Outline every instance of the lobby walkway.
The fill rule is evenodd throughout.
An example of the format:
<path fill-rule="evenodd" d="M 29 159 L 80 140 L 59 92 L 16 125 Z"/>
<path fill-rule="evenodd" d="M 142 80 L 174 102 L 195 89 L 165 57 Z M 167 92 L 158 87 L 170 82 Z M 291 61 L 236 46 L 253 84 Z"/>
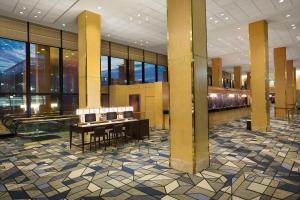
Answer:
<path fill-rule="evenodd" d="M 237 121 L 224 125 L 215 127 L 210 130 L 210 151 L 211 163 L 208 169 L 195 175 L 186 174 L 169 168 L 168 160 L 169 156 L 167 134 L 163 131 L 152 131 L 150 140 L 146 140 L 137 144 L 132 143 L 117 149 L 111 148 L 106 151 L 90 152 L 83 154 L 79 148 L 69 149 L 68 140 L 48 143 L 23 143 L 22 140 L 8 139 L 0 141 L 0 199 L 113 199 L 204 199 L 300 199 L 300 118 L 291 126 L 282 121 L 272 120 L 272 131 L 266 134 L 246 131 L 244 120 Z"/>

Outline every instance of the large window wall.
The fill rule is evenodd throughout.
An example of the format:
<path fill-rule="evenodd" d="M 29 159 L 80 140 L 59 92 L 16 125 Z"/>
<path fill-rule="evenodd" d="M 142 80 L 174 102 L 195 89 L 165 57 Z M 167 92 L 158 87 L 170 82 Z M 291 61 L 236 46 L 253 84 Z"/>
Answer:
<path fill-rule="evenodd" d="M 3 38 L 0 38 L 0 117 L 6 114 L 14 113 L 28 113 L 29 115 L 54 113 L 73 114 L 78 106 L 78 58 L 77 51 L 51 46 L 25 42 Z M 167 67 L 165 66 L 108 56 L 101 56 L 101 92 L 102 90 L 101 100 L 103 106 L 109 106 L 109 85 L 120 85 L 145 83 L 159 81 L 167 81 Z"/>

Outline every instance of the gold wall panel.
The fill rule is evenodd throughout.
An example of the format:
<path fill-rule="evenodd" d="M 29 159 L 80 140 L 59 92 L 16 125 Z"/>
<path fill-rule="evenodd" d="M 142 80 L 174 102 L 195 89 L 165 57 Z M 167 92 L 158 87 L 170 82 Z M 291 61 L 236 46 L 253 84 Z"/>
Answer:
<path fill-rule="evenodd" d="M 286 94 L 287 90 L 287 80 L 286 59 L 286 50 L 285 46 L 280 48 L 275 48 L 274 51 L 274 63 L 275 75 L 274 73 L 275 79 L 275 85 L 274 83 L 275 89 L 275 117 L 278 119 L 286 119 L 287 115 L 287 109 L 286 111 L 287 105 L 287 98 Z"/>
<path fill-rule="evenodd" d="M 127 46 L 115 43 L 111 43 L 110 48 L 111 46 L 110 53 L 111 51 L 111 56 L 114 57 L 122 58 L 124 59 L 128 59 L 128 48 Z"/>
<path fill-rule="evenodd" d="M 157 54 L 153 52 L 148 51 L 144 51 L 144 62 L 148 63 L 157 64 Z"/>
<path fill-rule="evenodd" d="M 100 90 L 101 86 L 100 79 L 100 51 L 101 41 L 100 36 L 101 34 L 100 15 L 87 11 L 83 11 L 78 17 L 78 50 L 79 82 L 79 108 L 96 108 L 101 106 L 100 95 L 101 94 Z"/>
<path fill-rule="evenodd" d="M 62 34 L 62 48 L 73 50 L 77 50 L 77 45 L 78 47 L 77 40 L 78 38 L 77 34 L 69 32 L 63 31 Z"/>
<path fill-rule="evenodd" d="M 270 122 L 269 117 L 269 102 L 268 98 L 269 84 L 269 67 L 268 44 L 268 25 L 266 21 L 263 20 L 249 24 L 249 49 L 250 53 L 251 85 L 251 92 L 252 100 L 251 111 L 252 129 L 260 131 L 268 131 Z"/>
<path fill-rule="evenodd" d="M 61 39 L 60 30 L 54 29 L 47 27 L 42 26 L 33 24 L 30 24 L 29 27 L 29 42 L 46 45 L 58 47 L 61 47 Z"/>
<path fill-rule="evenodd" d="M 191 173 L 194 173 L 209 166 L 208 145 L 208 129 L 207 84 L 207 60 L 206 37 L 206 9 L 205 0 L 168 0 L 167 3 L 168 14 L 167 18 L 168 26 L 168 57 L 170 96 L 170 166 L 175 169 Z"/>
<path fill-rule="evenodd" d="M 0 37 L 24 41 L 27 41 L 27 24 L 26 22 L 13 19 L 0 16 Z"/>

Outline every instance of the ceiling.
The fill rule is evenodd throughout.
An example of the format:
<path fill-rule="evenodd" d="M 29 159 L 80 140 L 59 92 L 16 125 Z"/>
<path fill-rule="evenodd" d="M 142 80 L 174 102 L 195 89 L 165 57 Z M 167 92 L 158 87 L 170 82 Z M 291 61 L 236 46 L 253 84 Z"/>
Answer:
<path fill-rule="evenodd" d="M 101 14 L 102 18 L 102 38 L 108 40 L 153 51 L 160 53 L 167 54 L 167 29 L 166 6 L 166 0 L 50 0 L 0 0 L 0 14 L 60 29 L 76 32 L 77 27 L 76 22 L 76 17 L 84 10 L 89 10 Z M 280 47 L 287 47 L 287 58 L 295 60 L 295 66 L 300 68 L 300 0 L 207 0 L 208 53 L 208 57 L 221 57 L 223 60 L 223 67 L 228 71 L 232 71 L 234 65 L 241 65 L 244 72 L 249 71 L 248 44 L 248 24 L 257 20 L 266 19 L 269 24 L 270 72 L 273 72 L 273 48 Z"/>

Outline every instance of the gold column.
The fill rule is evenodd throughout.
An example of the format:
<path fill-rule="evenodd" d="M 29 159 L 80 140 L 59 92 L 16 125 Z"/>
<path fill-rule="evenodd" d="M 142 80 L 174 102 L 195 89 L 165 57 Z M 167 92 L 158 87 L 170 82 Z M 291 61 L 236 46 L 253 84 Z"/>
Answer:
<path fill-rule="evenodd" d="M 238 66 L 234 67 L 234 88 L 237 89 L 241 89 L 241 66 Z"/>
<path fill-rule="evenodd" d="M 195 173 L 209 166 L 208 119 L 207 92 L 207 44 L 206 15 L 206 0 L 168 0 L 167 3 L 168 43 L 168 57 L 170 93 L 170 166 L 175 169 L 191 173 Z"/>
<path fill-rule="evenodd" d="M 78 17 L 78 58 L 79 74 L 78 72 L 79 80 L 79 108 L 95 108 L 101 106 L 100 96 L 101 92 L 100 71 L 100 56 L 101 38 L 100 40 L 101 32 L 101 27 L 100 25 L 101 19 L 100 15 L 93 13 L 89 11 L 83 11 Z"/>
<path fill-rule="evenodd" d="M 212 58 L 212 86 L 219 87 L 223 87 L 222 80 L 222 58 Z"/>
<path fill-rule="evenodd" d="M 286 59 L 286 50 L 285 46 L 280 48 L 275 48 L 274 51 L 274 58 L 275 78 L 275 118 L 280 119 L 286 119 L 287 115 L 287 109 L 286 111 L 287 105 L 287 98 L 286 94 L 287 90 L 287 80 Z"/>
<path fill-rule="evenodd" d="M 249 37 L 250 57 L 251 79 L 251 88 L 252 102 L 251 109 L 252 129 L 260 131 L 268 131 L 270 122 L 269 115 L 270 115 L 269 110 L 268 92 L 269 90 L 269 76 L 268 37 L 268 26 L 267 21 L 263 20 L 249 24 Z"/>
<path fill-rule="evenodd" d="M 294 73 L 293 60 L 289 60 L 286 62 L 287 78 L 287 91 L 286 95 L 287 101 L 287 107 L 290 108 L 294 108 L 295 106 L 295 86 Z"/>
<path fill-rule="evenodd" d="M 251 88 L 251 73 L 249 72 L 247 72 L 247 89 L 250 90 Z"/>

